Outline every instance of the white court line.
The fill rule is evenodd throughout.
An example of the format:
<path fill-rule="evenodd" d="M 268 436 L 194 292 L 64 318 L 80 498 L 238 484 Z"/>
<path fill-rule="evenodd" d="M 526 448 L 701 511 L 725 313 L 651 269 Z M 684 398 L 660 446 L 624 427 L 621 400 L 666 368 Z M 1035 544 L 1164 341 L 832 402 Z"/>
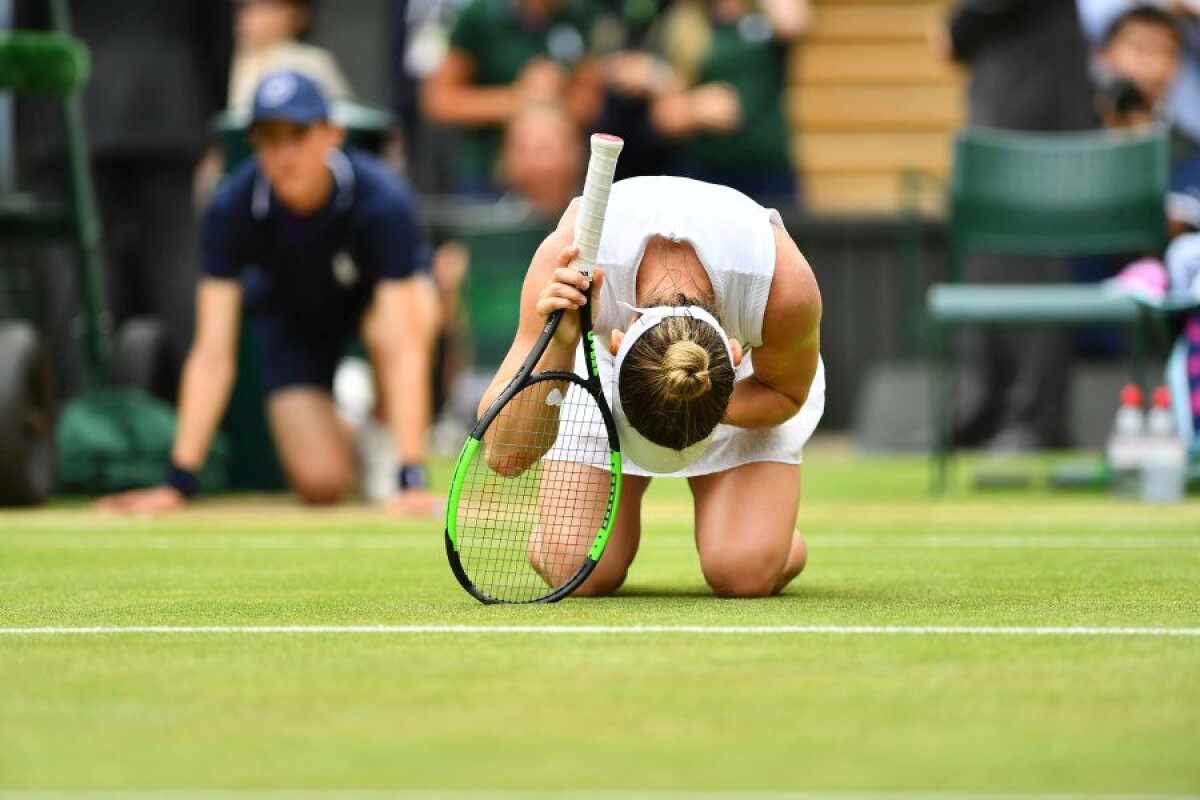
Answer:
<path fill-rule="evenodd" d="M 1099 536 L 1021 535 L 969 535 L 887 536 L 854 534 L 824 537 L 818 535 L 806 537 L 813 548 L 868 548 L 873 547 L 932 549 L 1146 549 L 1167 548 L 1200 548 L 1200 537 L 1184 536 Z"/>
<path fill-rule="evenodd" d="M 294 535 L 224 535 L 184 537 L 160 536 L 132 536 L 120 539 L 107 538 L 101 533 L 93 535 L 27 537 L 5 542 L 0 538 L 0 547 L 41 550 L 399 550 L 442 546 L 441 537 L 394 536 Z M 1200 536 L 1149 536 L 965 535 L 893 536 L 849 534 L 829 536 L 809 535 L 810 547 L 816 549 L 862 548 L 953 549 L 1068 549 L 1089 550 L 1200 549 Z M 659 537 L 652 543 L 694 547 L 691 537 Z"/>
<path fill-rule="evenodd" d="M 886 625 L 869 626 L 811 625 L 718 626 L 696 625 L 457 625 L 415 624 L 411 625 L 224 625 L 202 626 L 171 625 L 153 626 L 57 626 L 0 628 L 0 635 L 18 636 L 175 635 L 233 634 L 238 635 L 562 635 L 568 636 L 655 635 L 746 636 L 828 635 L 843 636 L 1049 636 L 1072 637 L 1121 636 L 1136 637 L 1200 637 L 1200 627 L 1082 627 L 1060 626 L 920 626 Z"/>

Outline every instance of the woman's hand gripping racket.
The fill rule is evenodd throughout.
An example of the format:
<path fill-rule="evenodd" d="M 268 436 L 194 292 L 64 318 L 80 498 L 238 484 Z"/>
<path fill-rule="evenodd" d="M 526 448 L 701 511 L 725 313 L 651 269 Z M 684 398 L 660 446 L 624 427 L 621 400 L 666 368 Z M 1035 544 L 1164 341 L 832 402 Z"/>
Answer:
<path fill-rule="evenodd" d="M 595 356 L 590 283 L 578 315 L 587 378 L 569 371 L 534 372 L 563 318 L 563 310 L 553 312 L 517 373 L 476 424 L 458 459 L 448 500 L 445 535 L 448 560 L 457 579 L 468 592 L 484 603 L 552 602 L 567 596 L 586 580 L 602 556 L 614 522 L 620 494 L 621 459 L 616 428 L 602 390 Z M 594 269 L 615 166 L 623 141 L 613 136 L 594 135 L 591 140 L 591 155 L 575 228 L 575 243 L 580 253 L 573 266 L 590 279 Z M 605 436 L 596 435 L 602 423 Z"/>

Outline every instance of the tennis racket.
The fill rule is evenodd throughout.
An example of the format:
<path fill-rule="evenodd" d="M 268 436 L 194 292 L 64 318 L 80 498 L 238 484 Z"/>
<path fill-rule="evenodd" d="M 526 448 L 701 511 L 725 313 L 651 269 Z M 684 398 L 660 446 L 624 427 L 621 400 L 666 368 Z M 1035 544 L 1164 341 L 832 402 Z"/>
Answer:
<path fill-rule="evenodd" d="M 586 378 L 571 372 L 534 372 L 560 322 L 563 311 L 551 313 L 533 348 L 507 386 L 480 418 L 458 457 L 447 505 L 445 543 L 451 570 L 464 589 L 483 603 L 549 603 L 568 596 L 590 575 L 604 552 L 616 515 L 621 485 L 621 459 L 615 423 L 602 391 L 595 354 L 590 287 L 579 313 Z M 574 266 L 590 278 L 595 264 L 616 161 L 624 142 L 618 138 L 599 134 L 591 137 L 591 155 L 575 228 L 575 242 L 581 251 Z"/>

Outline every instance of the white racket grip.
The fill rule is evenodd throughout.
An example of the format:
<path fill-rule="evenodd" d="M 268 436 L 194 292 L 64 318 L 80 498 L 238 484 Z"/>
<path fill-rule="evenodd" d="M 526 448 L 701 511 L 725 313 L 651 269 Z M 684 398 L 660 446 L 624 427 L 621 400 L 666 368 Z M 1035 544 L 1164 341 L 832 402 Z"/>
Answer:
<path fill-rule="evenodd" d="M 590 278 L 595 267 L 611 187 L 617 160 L 624 143 L 620 138 L 605 134 L 593 134 L 590 140 L 591 152 L 580 205 L 575 224 L 575 243 L 580 247 L 580 254 L 573 264 L 582 274 Z"/>

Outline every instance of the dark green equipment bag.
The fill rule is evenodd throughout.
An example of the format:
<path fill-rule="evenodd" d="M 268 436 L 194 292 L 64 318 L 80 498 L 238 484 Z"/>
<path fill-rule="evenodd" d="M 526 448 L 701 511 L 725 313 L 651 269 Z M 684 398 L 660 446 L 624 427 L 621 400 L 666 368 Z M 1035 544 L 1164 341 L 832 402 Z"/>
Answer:
<path fill-rule="evenodd" d="M 163 484 L 166 475 L 176 424 L 175 412 L 169 405 L 140 390 L 125 388 L 105 388 L 85 391 L 66 405 L 59 418 L 56 434 L 58 457 L 58 491 L 70 494 L 102 494 Z M 226 439 L 219 436 L 214 441 L 206 464 L 199 476 L 198 484 L 201 491 L 219 491 L 226 486 L 229 449 Z"/>

